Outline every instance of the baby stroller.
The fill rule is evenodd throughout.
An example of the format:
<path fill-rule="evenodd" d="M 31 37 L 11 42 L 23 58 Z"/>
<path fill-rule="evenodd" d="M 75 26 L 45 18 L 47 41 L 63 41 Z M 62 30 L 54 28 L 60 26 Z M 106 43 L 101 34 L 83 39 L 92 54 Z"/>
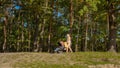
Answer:
<path fill-rule="evenodd" d="M 53 51 L 56 53 L 61 53 L 65 51 L 65 47 L 63 46 L 62 45 L 59 41 L 58 44 L 59 46 Z"/>

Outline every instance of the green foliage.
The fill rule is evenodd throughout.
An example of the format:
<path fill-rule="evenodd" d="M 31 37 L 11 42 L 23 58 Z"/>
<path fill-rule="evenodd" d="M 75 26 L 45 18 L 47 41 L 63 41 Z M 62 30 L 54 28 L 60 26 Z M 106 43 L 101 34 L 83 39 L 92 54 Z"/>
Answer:
<path fill-rule="evenodd" d="M 102 3 L 98 0 L 93 1 L 91 0 L 86 0 L 84 5 L 82 9 L 81 8 L 79 12 L 81 16 L 85 13 L 93 11 L 97 11 L 98 9 L 97 4 L 98 4 Z"/>
<path fill-rule="evenodd" d="M 57 47 L 53 45 L 57 45 L 57 40 L 58 42 L 60 38 L 61 39 L 65 41 L 66 39 L 65 37 L 68 32 L 69 34 L 70 26 L 70 9 L 71 3 L 70 5 L 70 0 L 20 0 L 16 0 L 16 5 L 21 6 L 21 8 L 20 10 L 16 10 L 14 6 L 14 0 L 10 1 L 5 0 L 1 0 L 0 3 L 0 36 L 1 34 L 0 41 L 1 48 L 0 51 L 2 51 L 4 40 L 5 39 L 4 34 L 4 27 L 5 23 L 2 19 L 2 17 L 7 16 L 8 20 L 6 21 L 8 22 L 6 27 L 7 37 L 7 41 L 6 43 L 8 51 L 17 51 L 17 48 L 20 48 L 20 51 L 29 51 L 25 48 L 28 48 L 29 45 L 32 52 L 34 48 L 34 46 L 33 45 L 36 40 L 37 42 L 37 44 L 41 46 L 39 47 L 41 50 L 42 51 L 48 51 L 49 46 L 50 44 L 54 46 L 51 47 L 51 49 Z M 73 22 L 72 31 L 73 29 L 72 36 L 72 48 L 75 52 L 75 46 L 77 43 L 78 47 L 78 51 L 81 51 L 84 47 L 85 45 L 85 41 L 86 37 L 85 36 L 87 32 L 88 51 L 91 51 L 92 49 L 91 47 L 93 46 L 93 51 L 105 51 L 106 49 L 106 45 L 108 41 L 108 36 L 109 32 L 107 20 L 108 8 L 109 8 L 111 3 L 115 6 L 114 7 L 116 17 L 115 21 L 118 22 L 115 24 L 119 26 L 120 25 L 119 23 L 120 19 L 118 9 L 119 11 L 119 0 L 110 0 L 109 3 L 105 0 L 72 0 L 73 8 Z M 119 40 L 120 42 L 119 35 L 118 33 L 116 38 L 118 47 L 118 51 L 120 51 Z M 86 30 L 86 22 L 88 25 L 88 29 L 86 33 Z M 117 33 L 120 32 L 119 28 L 118 27 Z M 55 65 L 55 67 L 58 66 L 60 65 Z M 11 16 L 13 13 L 13 17 Z M 93 63 L 95 63 L 94 60 Z M 49 36 L 50 34 L 50 38 Z M 36 35 L 36 39 L 35 37 Z M 49 40 L 49 44 L 48 42 Z"/>
<path fill-rule="evenodd" d="M 61 26 L 59 29 L 59 31 L 64 32 L 68 31 L 70 29 L 65 26 Z"/>
<path fill-rule="evenodd" d="M 82 10 L 79 11 L 80 16 L 82 16 L 84 11 Z"/>
<path fill-rule="evenodd" d="M 32 4 L 34 0 L 30 0 L 31 5 Z"/>

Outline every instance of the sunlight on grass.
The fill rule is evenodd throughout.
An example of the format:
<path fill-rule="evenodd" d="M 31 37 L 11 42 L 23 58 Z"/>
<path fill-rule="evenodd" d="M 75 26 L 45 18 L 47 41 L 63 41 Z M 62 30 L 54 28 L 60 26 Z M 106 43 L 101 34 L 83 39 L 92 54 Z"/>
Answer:
<path fill-rule="evenodd" d="M 13 67 L 17 68 L 16 67 L 24 68 L 23 67 L 27 68 L 31 67 L 29 68 L 87 68 L 87 66 L 79 65 L 72 65 L 58 64 L 48 64 L 44 62 L 31 62 L 33 63 L 29 63 L 25 64 L 26 63 L 18 64 L 19 65 Z"/>
<path fill-rule="evenodd" d="M 18 55 L 16 54 L 10 56 L 13 58 L 15 57 L 16 61 L 15 62 L 12 66 L 15 68 L 19 67 L 20 68 L 87 68 L 91 65 L 100 65 L 111 64 L 120 65 L 120 54 L 118 53 L 102 52 L 78 52 L 74 53 L 66 53 L 58 54 L 42 53 L 23 53 Z M 12 60 L 14 61 L 14 59 Z"/>

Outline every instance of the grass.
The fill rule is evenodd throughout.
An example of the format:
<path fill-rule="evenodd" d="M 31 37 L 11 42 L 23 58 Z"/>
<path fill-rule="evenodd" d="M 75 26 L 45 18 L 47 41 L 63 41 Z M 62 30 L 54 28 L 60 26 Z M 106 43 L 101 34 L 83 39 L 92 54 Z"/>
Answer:
<path fill-rule="evenodd" d="M 23 67 L 28 68 L 86 68 L 88 66 L 76 65 L 72 65 L 58 64 L 50 64 L 43 62 L 31 62 L 33 63 L 24 64 L 20 64 L 14 67 L 18 67 L 23 68 Z"/>
<path fill-rule="evenodd" d="M 75 53 L 66 53 L 58 54 L 42 53 L 2 53 L 1 52 L 0 57 L 2 60 L 0 62 L 0 66 L 3 67 L 7 66 L 10 67 L 11 65 L 11 68 L 18 68 L 16 67 L 23 68 L 90 68 L 88 67 L 92 65 L 93 66 L 102 65 L 111 64 L 113 65 L 114 63 L 114 67 L 116 65 L 120 65 L 120 53 L 116 53 L 104 52 L 77 52 Z M 95 68 L 97 68 L 96 66 Z"/>

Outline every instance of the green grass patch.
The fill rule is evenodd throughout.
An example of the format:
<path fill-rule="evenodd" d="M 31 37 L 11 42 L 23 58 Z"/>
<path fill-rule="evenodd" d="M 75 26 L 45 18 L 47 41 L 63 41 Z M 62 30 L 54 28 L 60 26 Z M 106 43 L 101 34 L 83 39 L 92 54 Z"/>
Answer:
<path fill-rule="evenodd" d="M 23 68 L 87 68 L 91 65 L 100 65 L 111 64 L 120 65 L 120 53 L 116 53 L 104 52 L 77 52 L 73 53 L 66 53 L 58 54 L 42 53 L 18 53 L 8 54 L 0 55 L 0 58 L 3 60 L 1 60 L 2 62 L 0 63 L 7 63 L 11 63 L 14 68 L 18 68 L 16 67 Z M 4 60 L 8 60 L 5 62 L 4 61 Z M 3 56 L 5 57 L 2 57 Z"/>
<path fill-rule="evenodd" d="M 74 65 L 60 64 L 49 64 L 51 63 L 48 64 L 44 62 L 33 62 L 31 63 L 26 63 L 28 64 L 22 63 L 20 63 L 14 66 L 14 68 L 18 68 L 16 67 L 23 68 L 23 67 L 26 68 L 89 68 L 87 66 L 83 65 L 75 65 L 74 63 Z"/>

